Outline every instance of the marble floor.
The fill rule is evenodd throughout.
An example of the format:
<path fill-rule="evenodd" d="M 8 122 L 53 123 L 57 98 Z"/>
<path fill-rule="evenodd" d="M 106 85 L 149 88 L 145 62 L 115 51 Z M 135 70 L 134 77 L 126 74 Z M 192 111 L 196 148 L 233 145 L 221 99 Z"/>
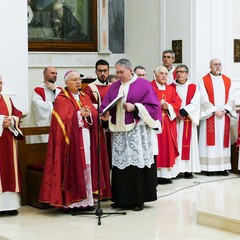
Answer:
<path fill-rule="evenodd" d="M 158 185 L 158 200 L 154 202 L 145 204 L 145 209 L 139 212 L 135 212 L 128 210 L 126 215 L 117 215 L 119 214 L 108 215 L 107 213 L 115 211 L 110 207 L 111 202 L 102 202 L 101 207 L 104 214 L 101 218 L 101 225 L 98 225 L 98 217 L 94 215 L 80 215 L 74 216 L 63 213 L 56 209 L 52 209 L 42 210 L 28 206 L 24 206 L 20 208 L 18 216 L 0 216 L 0 240 L 39 240 L 62 239 L 70 240 L 74 239 L 97 240 L 95 239 L 106 240 L 112 239 L 117 240 L 167 240 L 204 240 L 208 239 L 215 240 L 237 240 L 240 236 L 239 234 L 223 230 L 213 227 L 206 226 L 208 221 L 214 222 L 214 219 L 199 221 L 199 213 L 226 216 L 232 218 L 240 219 L 240 176 L 232 173 L 227 177 L 220 176 L 208 177 L 202 174 L 194 174 L 194 179 L 185 179 L 180 177 L 173 180 L 173 184 L 165 185 Z"/>

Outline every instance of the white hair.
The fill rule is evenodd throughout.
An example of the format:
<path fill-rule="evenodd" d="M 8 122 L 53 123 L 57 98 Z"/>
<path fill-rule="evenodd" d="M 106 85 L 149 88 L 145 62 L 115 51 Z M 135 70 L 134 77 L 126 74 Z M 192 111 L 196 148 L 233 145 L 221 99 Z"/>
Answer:
<path fill-rule="evenodd" d="M 78 71 L 74 70 L 69 70 L 69 71 L 65 73 L 64 77 L 64 81 L 67 81 L 72 73 L 76 73 L 79 74 L 80 77 L 80 75 Z"/>
<path fill-rule="evenodd" d="M 156 68 L 155 73 L 156 74 L 157 74 L 163 70 L 166 70 L 164 71 L 168 72 L 167 68 L 165 66 L 161 65 L 160 66 Z"/>

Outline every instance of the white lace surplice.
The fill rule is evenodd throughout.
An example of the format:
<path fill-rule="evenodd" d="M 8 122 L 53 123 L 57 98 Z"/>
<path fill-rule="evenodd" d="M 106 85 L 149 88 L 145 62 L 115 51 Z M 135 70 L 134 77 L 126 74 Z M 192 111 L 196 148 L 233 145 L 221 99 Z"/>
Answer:
<path fill-rule="evenodd" d="M 154 163 L 152 143 L 151 140 L 151 129 L 145 125 L 138 124 L 133 130 L 125 132 L 113 132 L 112 141 L 112 164 L 120 169 L 123 169 L 131 165 L 136 166 L 140 168 L 144 168 L 146 166 L 150 168 L 153 163 Z"/>

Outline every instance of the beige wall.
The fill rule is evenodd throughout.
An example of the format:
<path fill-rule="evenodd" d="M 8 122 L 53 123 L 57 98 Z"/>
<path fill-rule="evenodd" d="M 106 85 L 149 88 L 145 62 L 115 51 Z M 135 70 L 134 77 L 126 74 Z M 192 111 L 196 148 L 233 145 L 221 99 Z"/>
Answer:
<path fill-rule="evenodd" d="M 126 31 L 125 42 L 126 55 L 132 62 L 134 66 L 138 65 L 142 65 L 146 68 L 148 75 L 148 79 L 152 80 L 153 74 L 152 75 L 153 70 L 161 64 L 160 39 L 160 0 L 131 0 L 129 1 L 125 1 L 126 5 L 125 26 Z"/>

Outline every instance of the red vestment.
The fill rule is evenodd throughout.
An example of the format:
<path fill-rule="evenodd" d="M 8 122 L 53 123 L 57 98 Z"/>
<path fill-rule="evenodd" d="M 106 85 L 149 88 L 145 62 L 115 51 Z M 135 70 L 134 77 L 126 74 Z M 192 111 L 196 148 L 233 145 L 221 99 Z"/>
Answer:
<path fill-rule="evenodd" d="M 207 119 L 207 127 L 206 131 L 207 139 L 207 145 L 210 146 L 214 146 L 215 144 L 215 116 L 213 115 Z M 210 74 L 209 73 L 203 77 L 204 84 L 208 95 L 209 96 L 209 100 L 214 106 L 214 91 Z M 225 115 L 224 116 L 225 120 L 224 129 L 224 147 L 228 148 L 229 146 L 230 132 L 230 118 L 227 114 Z M 225 104 L 227 103 L 229 96 L 229 92 L 231 84 L 231 79 L 226 76 L 222 74 L 222 78 L 224 83 L 225 89 Z"/>
<path fill-rule="evenodd" d="M 172 167 L 175 163 L 175 159 L 179 156 L 177 141 L 177 137 L 176 118 L 172 120 L 170 119 L 168 110 L 166 110 L 162 109 L 162 133 L 157 135 L 158 139 L 158 146 L 159 152 L 156 158 L 157 163 L 156 161 L 157 168 L 168 168 Z M 163 99 L 169 104 L 172 106 L 176 116 L 180 109 L 182 100 L 181 100 L 176 91 L 172 86 L 166 85 L 165 84 L 166 88 L 165 90 L 159 90 L 157 86 L 156 82 L 155 80 L 151 82 L 151 83 L 158 97 L 159 101 Z"/>
<path fill-rule="evenodd" d="M 20 192 L 21 188 L 20 181 L 20 171 L 17 159 L 16 138 L 13 134 L 8 128 L 4 128 L 1 136 L 0 137 L 0 194 L 7 191 L 12 192 Z M 0 115 L 7 116 L 11 116 L 14 118 L 15 128 L 19 126 L 19 120 L 22 116 L 22 112 L 15 108 L 10 98 L 6 96 L 3 97 L 0 93 Z"/>
<path fill-rule="evenodd" d="M 105 182 L 108 183 L 107 179 L 109 179 L 109 173 L 111 166 L 112 161 L 111 140 L 111 133 L 109 132 L 104 132 L 102 127 L 100 127 L 100 153 L 102 161 L 101 163 L 104 172 Z M 100 106 L 106 94 L 110 87 L 110 84 L 104 85 L 105 84 L 99 85 L 101 81 L 95 81 L 87 86 L 84 90 L 89 96 L 91 100 L 94 104 L 98 104 L 98 108 Z M 109 186 L 106 187 L 102 194 L 103 194 L 103 198 L 110 198 L 111 196 L 111 191 L 109 191 L 110 187 L 110 183 L 109 182 Z"/>
<path fill-rule="evenodd" d="M 86 186 L 84 176 L 84 171 L 86 168 L 86 164 L 84 150 L 84 141 L 82 133 L 82 129 L 79 125 L 77 113 L 80 109 L 80 107 L 70 93 L 66 91 L 62 91 L 55 100 L 53 113 L 50 128 L 48 147 L 41 190 L 39 200 L 42 202 L 46 202 L 54 206 L 67 206 L 75 202 L 78 202 L 86 198 Z M 92 182 L 92 191 L 95 192 L 98 190 L 98 151 L 97 147 L 98 133 L 98 114 L 87 94 L 80 93 L 81 106 L 88 105 L 91 109 L 93 122 L 93 126 L 87 125 L 87 121 L 84 121 L 84 125 L 90 130 L 90 135 L 91 149 L 90 147 Z M 100 164 L 100 191 L 106 188 L 109 184 L 105 182 L 102 167 Z"/>
<path fill-rule="evenodd" d="M 87 86 L 86 86 L 85 90 L 86 92 L 89 96 L 92 101 L 92 102 L 97 104 L 99 102 L 100 105 L 106 94 L 109 89 L 110 85 L 98 85 L 93 82 L 94 83 L 92 83 Z M 97 98 L 101 97 L 100 98 L 100 99 Z M 99 97 L 98 95 L 99 93 Z"/>

